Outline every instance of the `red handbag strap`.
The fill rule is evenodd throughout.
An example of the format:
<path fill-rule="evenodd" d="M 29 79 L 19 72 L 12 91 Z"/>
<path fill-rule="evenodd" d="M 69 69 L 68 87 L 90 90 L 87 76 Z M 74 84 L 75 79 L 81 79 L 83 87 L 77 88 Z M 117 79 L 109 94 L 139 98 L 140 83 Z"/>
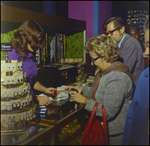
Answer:
<path fill-rule="evenodd" d="M 102 115 L 103 121 L 104 133 L 106 142 L 105 145 L 109 144 L 108 143 L 107 132 L 107 128 L 106 115 L 106 111 L 104 107 L 104 105 L 102 105 Z"/>
<path fill-rule="evenodd" d="M 109 144 L 108 143 L 107 132 L 107 128 L 106 115 L 106 111 L 104 107 L 104 105 L 102 105 L 102 116 L 103 120 L 104 134 L 106 142 L 105 145 Z M 93 109 L 93 111 L 89 119 L 88 131 L 88 133 L 90 129 L 94 119 L 98 105 L 99 105 L 99 103 L 95 103 L 95 105 Z"/>
<path fill-rule="evenodd" d="M 99 104 L 100 103 L 95 103 L 95 106 L 94 106 L 92 114 L 89 119 L 88 131 L 89 131 L 93 122 L 96 112 L 97 108 Z"/>

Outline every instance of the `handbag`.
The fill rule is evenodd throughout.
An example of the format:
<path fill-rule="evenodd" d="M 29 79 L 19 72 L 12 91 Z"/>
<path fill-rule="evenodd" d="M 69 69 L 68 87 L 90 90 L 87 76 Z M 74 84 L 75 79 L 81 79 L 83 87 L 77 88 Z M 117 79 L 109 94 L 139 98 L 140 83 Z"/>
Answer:
<path fill-rule="evenodd" d="M 101 123 L 97 118 L 94 122 L 94 119 L 98 105 L 100 104 L 98 103 L 96 103 L 93 109 L 92 115 L 90 117 L 88 122 L 85 126 L 85 129 L 81 139 L 81 145 L 106 145 L 108 144 L 107 131 L 106 115 L 106 111 L 105 110 L 104 105 L 102 105 L 102 112 L 103 126 Z"/>

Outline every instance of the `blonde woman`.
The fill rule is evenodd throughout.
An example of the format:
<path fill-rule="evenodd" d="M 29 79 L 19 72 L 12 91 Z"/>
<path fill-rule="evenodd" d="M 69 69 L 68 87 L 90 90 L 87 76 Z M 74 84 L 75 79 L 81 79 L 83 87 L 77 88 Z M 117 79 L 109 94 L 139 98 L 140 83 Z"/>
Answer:
<path fill-rule="evenodd" d="M 87 111 L 92 112 L 94 106 L 97 101 L 99 104 L 96 114 L 97 117 L 102 117 L 102 113 L 101 108 L 102 104 L 105 106 L 108 125 L 109 144 L 112 145 L 121 145 L 122 143 L 123 132 L 125 123 L 125 119 L 132 99 L 134 90 L 133 83 L 134 77 L 129 71 L 128 67 L 126 66 L 122 63 L 118 61 L 115 61 L 118 59 L 119 55 L 119 50 L 117 45 L 115 41 L 110 37 L 104 34 L 88 39 L 85 44 L 85 48 L 86 52 L 90 54 L 91 60 L 91 65 L 96 65 L 99 69 L 100 71 L 96 74 L 92 87 L 83 86 L 77 87 L 75 87 L 79 92 L 80 93 L 73 92 L 71 95 L 70 102 L 75 101 L 79 103 L 85 104 L 85 107 L 84 107 Z M 70 90 L 74 87 L 72 87 L 71 86 L 66 88 L 66 90 Z"/>

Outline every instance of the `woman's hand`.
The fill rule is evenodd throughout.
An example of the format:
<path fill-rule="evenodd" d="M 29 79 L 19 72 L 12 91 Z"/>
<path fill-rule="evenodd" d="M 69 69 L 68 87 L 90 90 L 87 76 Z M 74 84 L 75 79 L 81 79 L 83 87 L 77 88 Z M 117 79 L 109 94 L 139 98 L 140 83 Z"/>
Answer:
<path fill-rule="evenodd" d="M 72 92 L 70 96 L 70 102 L 76 101 L 76 102 L 84 104 L 87 98 L 82 95 L 81 94 L 76 92 Z"/>
<path fill-rule="evenodd" d="M 48 98 L 44 96 L 37 96 L 37 100 L 39 103 L 39 105 L 44 105 L 48 106 L 48 105 L 52 104 L 52 101 Z"/>
<path fill-rule="evenodd" d="M 54 92 L 54 90 L 58 91 L 57 90 L 56 88 L 48 87 L 48 88 L 44 86 L 38 81 L 34 84 L 34 89 L 48 94 L 53 94 Z"/>
<path fill-rule="evenodd" d="M 44 93 L 51 94 L 53 94 L 55 90 L 56 91 L 58 90 L 55 88 L 49 87 L 51 88 L 45 88 Z"/>
<path fill-rule="evenodd" d="M 68 86 L 68 87 L 64 89 L 66 90 L 70 90 L 75 89 L 79 92 L 77 93 L 81 93 L 83 88 L 82 86 Z"/>

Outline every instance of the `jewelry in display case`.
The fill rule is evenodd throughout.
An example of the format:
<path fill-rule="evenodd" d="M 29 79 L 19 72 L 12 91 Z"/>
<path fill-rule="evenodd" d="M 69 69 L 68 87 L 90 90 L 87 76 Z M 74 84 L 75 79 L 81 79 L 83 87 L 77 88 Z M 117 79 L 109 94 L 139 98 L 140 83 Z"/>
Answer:
<path fill-rule="evenodd" d="M 145 20 L 148 15 L 148 12 L 144 10 L 129 10 L 127 16 L 127 23 L 128 25 L 133 24 L 135 24 L 139 26 L 140 30 L 139 29 L 140 33 L 140 41 L 143 42 L 144 42 L 144 32 L 143 27 Z"/>
<path fill-rule="evenodd" d="M 50 42 L 50 62 L 51 66 L 52 64 L 57 62 L 61 62 L 61 61 L 64 57 L 64 42 L 62 38 L 59 34 L 57 34 L 53 36 Z"/>
<path fill-rule="evenodd" d="M 26 82 L 26 76 L 25 72 L 21 71 L 22 69 L 22 60 L 21 62 L 17 62 L 17 60 L 9 60 L 7 55 L 5 59 L 6 60 L 1 60 L 1 135 L 9 133 L 14 134 L 18 132 L 25 132 L 28 128 L 30 124 L 30 120 L 32 120 L 36 115 L 36 111 L 35 113 L 36 106 L 33 102 L 32 98 L 32 94 L 30 92 L 30 84 Z"/>

